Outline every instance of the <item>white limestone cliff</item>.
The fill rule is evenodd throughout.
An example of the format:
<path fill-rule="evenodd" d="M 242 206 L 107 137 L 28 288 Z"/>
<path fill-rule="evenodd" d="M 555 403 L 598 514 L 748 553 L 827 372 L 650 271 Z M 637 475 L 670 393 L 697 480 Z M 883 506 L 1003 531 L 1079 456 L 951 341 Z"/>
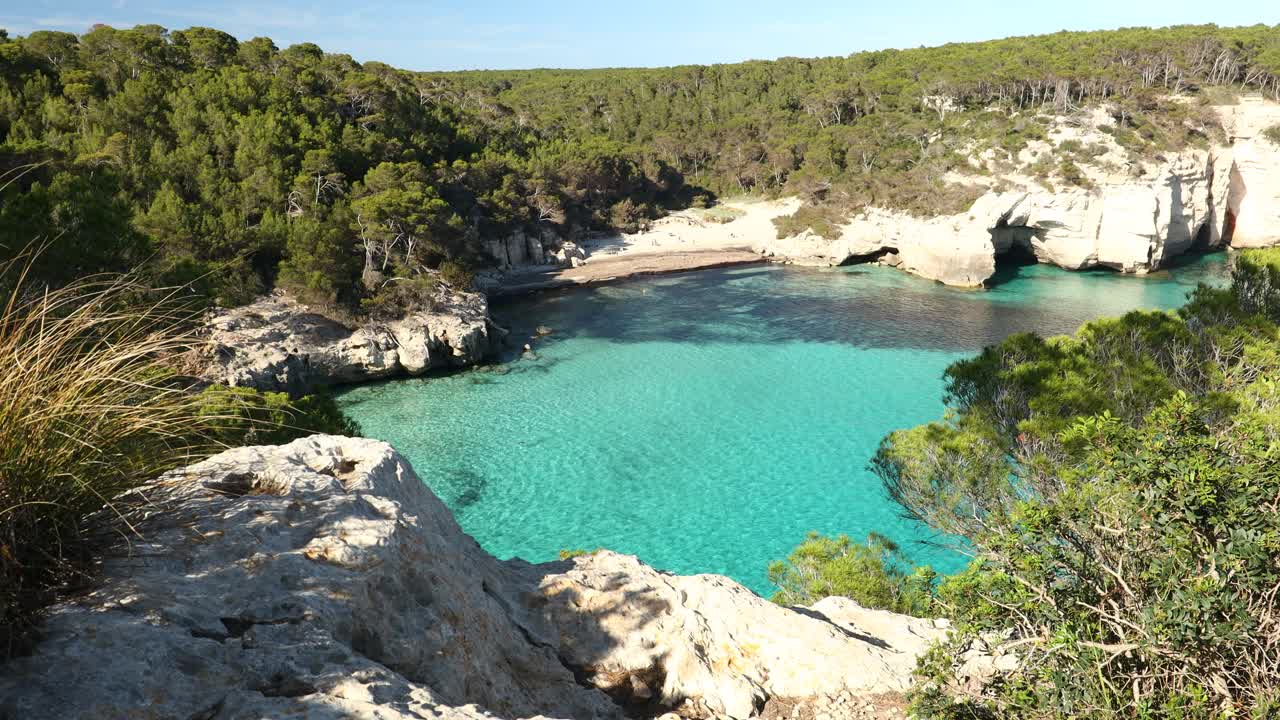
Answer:
<path fill-rule="evenodd" d="M 656 571 L 633 558 L 608 552 L 542 565 L 496 560 L 462 532 L 447 509 L 388 445 L 370 440 L 317 436 L 283 446 L 235 449 L 165 477 L 122 502 L 141 534 L 105 561 L 98 588 L 52 609 L 34 655 L 11 661 L 0 675 L 0 718 L 317 718 L 622 718 L 636 710 L 656 714 L 671 707 L 695 708 L 697 716 L 753 717 L 771 697 L 854 696 L 904 689 L 918 654 L 946 632 L 946 623 L 866 610 L 845 599 L 828 599 L 810 609 L 786 609 L 762 599 L 726 578 L 709 575 L 682 577 Z"/>
<path fill-rule="evenodd" d="M 1225 132 L 1231 144 L 1231 160 L 1225 214 L 1231 245 L 1238 248 L 1280 245 L 1280 146 L 1264 137 L 1263 131 L 1272 127 L 1280 127 L 1280 103 L 1270 102 L 1258 97 L 1242 97 L 1237 105 L 1219 107 Z"/>
<path fill-rule="evenodd" d="M 1057 145 L 1067 139 L 1087 142 L 1106 151 L 1098 165 L 1084 167 L 1086 186 L 1051 187 L 1033 178 L 1011 174 L 1000 176 L 1001 190 L 988 178 L 959 177 L 954 180 L 990 186 L 965 213 L 924 218 L 871 207 L 842 226 L 840 236 L 828 239 L 810 234 L 781 239 L 763 238 L 753 245 L 759 253 L 782 260 L 836 265 L 884 256 L 903 269 L 953 286 L 981 286 L 994 274 L 996 257 L 1018 245 L 1032 253 L 1037 260 L 1076 270 L 1102 266 L 1129 273 L 1147 273 L 1194 247 L 1213 248 L 1228 243 L 1233 247 L 1266 246 L 1280 243 L 1280 147 L 1261 136 L 1262 130 L 1280 123 L 1280 104 L 1257 98 L 1242 98 L 1239 105 L 1218 107 L 1228 144 L 1205 149 L 1191 148 L 1142 162 L 1128 160 L 1112 137 L 1102 131 L 1112 120 L 1098 109 L 1085 119 L 1072 120 L 1083 128 L 1061 124 L 1050 141 L 1038 142 L 1022 159 L 1057 151 Z"/>
<path fill-rule="evenodd" d="M 369 320 L 352 329 L 283 295 L 265 296 L 246 306 L 218 311 L 206 322 L 208 353 L 201 375 L 211 382 L 270 391 L 306 392 L 316 387 L 403 375 L 418 375 L 430 370 L 464 367 L 481 363 L 493 352 L 501 332 L 489 319 L 487 300 L 483 294 L 445 291 L 430 310 L 414 311 L 395 321 L 381 322 Z"/>

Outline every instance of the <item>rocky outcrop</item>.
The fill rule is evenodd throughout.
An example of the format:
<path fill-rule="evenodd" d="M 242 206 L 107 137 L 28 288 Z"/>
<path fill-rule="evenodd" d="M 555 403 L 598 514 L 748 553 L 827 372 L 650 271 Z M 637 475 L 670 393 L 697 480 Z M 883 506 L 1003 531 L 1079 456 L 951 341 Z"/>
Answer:
<path fill-rule="evenodd" d="M 886 257 L 903 269 L 953 286 L 981 286 L 994 274 L 997 256 L 1017 247 L 1030 252 L 1037 260 L 1073 270 L 1104 267 L 1130 273 L 1147 273 L 1194 247 L 1274 245 L 1280 243 L 1280 148 L 1261 136 L 1264 129 L 1280 123 L 1280 105 L 1257 98 L 1242 98 L 1239 105 L 1218 107 L 1229 144 L 1207 149 L 1191 148 L 1143 162 L 1130 161 L 1111 135 L 1101 131 L 1114 121 L 1103 111 L 1071 120 L 1085 129 L 1061 124 L 1056 141 L 1045 142 L 1021 159 L 1026 162 L 1040 153 L 1058 154 L 1056 142 L 1070 140 L 1105 150 L 1100 166 L 1086 168 L 1084 186 L 1051 187 L 1035 179 L 1014 174 L 999 178 L 1014 189 L 988 189 L 967 212 L 925 219 L 872 207 L 842 226 L 839 237 L 825 238 L 810 234 L 757 242 L 753 248 L 762 255 L 792 262 L 836 265 Z M 963 181 L 990 183 L 987 178 L 959 178 Z"/>
<path fill-rule="evenodd" d="M 385 322 L 369 321 L 352 329 L 283 295 L 266 296 L 246 306 L 216 312 L 207 323 L 209 357 L 201 374 L 211 382 L 301 394 L 316 387 L 403 375 L 418 375 L 431 370 L 463 367 L 483 362 L 496 347 L 498 330 L 490 321 L 485 295 L 447 291 L 435 299 L 431 310 L 413 312 L 397 320 Z"/>
<path fill-rule="evenodd" d="M 577 244 L 565 240 L 549 229 L 545 229 L 535 235 L 529 233 L 522 229 L 518 229 L 508 235 L 485 240 L 485 251 L 493 258 L 497 269 L 503 271 L 516 270 L 526 267 L 576 267 L 586 258 L 586 254 Z"/>
<path fill-rule="evenodd" d="M 1219 107 L 1225 131 L 1231 143 L 1231 162 L 1229 170 L 1229 190 L 1227 195 L 1226 224 L 1231 245 L 1238 248 L 1280 245 L 1280 146 L 1263 136 L 1263 130 L 1280 125 L 1280 105 L 1255 97 L 1242 97 L 1237 105 Z"/>
<path fill-rule="evenodd" d="M 949 285 L 979 287 L 995 273 L 996 257 L 1018 245 L 1034 254 L 1038 260 L 1069 269 L 1108 267 L 1125 272 L 1144 273 L 1200 243 L 1207 247 L 1221 243 L 1221 208 L 1225 206 L 1226 175 L 1219 174 L 1220 154 L 1201 150 L 1179 154 L 1138 178 L 1121 176 L 1103 179 L 1091 188 L 1030 188 L 983 194 L 966 213 L 924 219 L 873 207 L 844 225 L 840 236 L 830 240 L 809 234 L 757 244 L 756 249 L 764 255 L 838 265 L 893 252 L 903 269 Z"/>
<path fill-rule="evenodd" d="M 846 600 L 827 600 L 809 609 L 790 610 L 769 603 L 722 576 L 679 577 L 655 571 L 634 558 L 607 552 L 545 565 L 494 559 L 461 531 L 448 511 L 389 445 L 369 440 L 316 436 L 279 447 L 239 448 L 168 476 L 121 502 L 142 535 L 105 561 L 100 587 L 51 611 L 35 655 L 13 661 L 0 674 L 0 718 L 341 718 L 622 717 L 635 705 L 653 714 L 674 706 L 738 718 L 752 716 L 773 697 L 858 697 L 905 687 L 917 653 L 945 632 L 945 623 L 865 610 Z"/>

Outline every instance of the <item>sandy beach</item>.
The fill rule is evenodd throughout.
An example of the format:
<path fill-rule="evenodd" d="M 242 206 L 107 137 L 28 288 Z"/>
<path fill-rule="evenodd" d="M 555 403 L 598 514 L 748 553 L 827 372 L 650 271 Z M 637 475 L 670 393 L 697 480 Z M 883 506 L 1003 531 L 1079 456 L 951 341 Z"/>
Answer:
<path fill-rule="evenodd" d="M 507 295 L 564 287 L 612 282 L 632 277 L 763 262 L 765 258 L 752 250 L 753 246 L 776 236 L 773 218 L 793 213 L 801 205 L 798 199 L 787 198 L 779 200 L 725 202 L 710 210 L 690 209 L 674 213 L 653 223 L 652 227 L 645 232 L 604 235 L 584 240 L 579 244 L 588 257 L 579 267 L 534 270 L 510 275 L 490 294 Z"/>
<path fill-rule="evenodd" d="M 710 210 L 689 209 L 674 213 L 653 223 L 650 229 L 642 233 L 607 235 L 585 240 L 580 244 L 588 255 L 588 263 L 603 257 L 614 258 L 656 253 L 721 250 L 748 250 L 755 244 L 775 237 L 776 229 L 772 221 L 778 217 L 794 213 L 802 204 L 796 197 L 783 199 L 745 202 L 732 201 L 721 204 Z M 710 218 L 726 213 L 736 215 L 730 222 L 717 222 Z"/>
<path fill-rule="evenodd" d="M 571 268 L 524 273 L 508 277 L 502 284 L 489 292 L 491 296 L 514 295 L 573 286 L 608 283 L 635 277 L 766 262 L 764 257 L 748 250 L 730 249 L 690 250 L 665 253 L 659 252 L 631 253 L 599 258 L 575 268 Z"/>

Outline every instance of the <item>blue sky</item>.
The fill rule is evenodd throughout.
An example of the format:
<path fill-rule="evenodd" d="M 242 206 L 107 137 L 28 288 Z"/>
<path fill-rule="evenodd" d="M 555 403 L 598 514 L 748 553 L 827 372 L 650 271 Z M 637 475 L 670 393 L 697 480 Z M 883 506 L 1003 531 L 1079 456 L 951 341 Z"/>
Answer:
<path fill-rule="evenodd" d="M 16 35 L 46 28 L 82 32 L 97 21 L 120 27 L 152 22 L 174 30 L 196 25 L 215 26 L 243 39 L 266 34 L 281 47 L 300 41 L 313 41 L 328 51 L 349 53 L 359 60 L 378 60 L 409 69 L 642 66 L 724 62 L 792 56 L 845 55 L 859 50 L 928 45 L 1076 29 L 1211 22 L 1221 25 L 1280 23 L 1280 3 L 1275 0 L 1062 0 L 1055 2 L 995 2 L 991 0 L 879 0 L 872 2 L 829 0 L 739 0 L 546 1 L 487 0 L 477 1 L 370 2 L 327 0 L 188 0 L 178 3 L 159 0 L 5 0 L 0 6 L 0 25 Z"/>

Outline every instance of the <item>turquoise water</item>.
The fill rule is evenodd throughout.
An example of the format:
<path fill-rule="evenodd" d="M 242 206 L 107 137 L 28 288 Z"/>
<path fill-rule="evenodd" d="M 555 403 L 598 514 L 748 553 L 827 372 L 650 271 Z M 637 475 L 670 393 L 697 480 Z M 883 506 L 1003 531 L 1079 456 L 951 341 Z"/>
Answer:
<path fill-rule="evenodd" d="M 1040 265 L 1006 270 L 996 288 L 987 292 L 950 289 L 889 269 L 871 266 L 822 270 L 761 266 L 683 274 L 530 297 L 494 308 L 498 319 L 512 330 L 513 349 L 502 364 L 449 376 L 395 381 L 352 388 L 338 398 L 369 436 L 387 440 L 406 455 L 427 483 L 454 510 L 462 526 L 493 554 L 539 561 L 553 559 L 561 549 L 604 547 L 637 555 L 656 567 L 682 573 L 722 572 L 767 595 L 766 565 L 788 553 L 811 530 L 862 537 L 874 530 L 898 540 L 913 560 L 947 572 L 960 568 L 963 558 L 939 545 L 926 528 L 902 518 L 866 465 L 884 434 L 941 416 L 942 373 L 948 364 L 1016 331 L 1069 332 L 1090 318 L 1141 308 L 1175 308 L 1199 280 L 1222 281 L 1226 266 L 1219 255 L 1143 279 L 1107 273 L 1070 273 Z M 554 333 L 534 340 L 536 358 L 519 355 L 540 324 Z"/>

